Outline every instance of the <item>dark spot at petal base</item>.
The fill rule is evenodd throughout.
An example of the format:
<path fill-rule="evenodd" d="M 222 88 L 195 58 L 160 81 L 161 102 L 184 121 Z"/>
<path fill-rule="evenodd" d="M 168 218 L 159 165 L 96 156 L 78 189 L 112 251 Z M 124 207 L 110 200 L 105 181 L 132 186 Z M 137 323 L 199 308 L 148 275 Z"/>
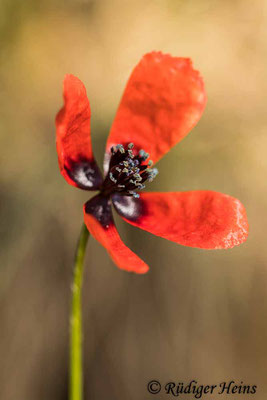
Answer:
<path fill-rule="evenodd" d="M 111 200 L 108 198 L 101 195 L 97 195 L 88 201 L 85 205 L 85 212 L 94 216 L 98 221 L 104 228 L 108 228 L 112 223 L 113 225 L 113 220 L 111 206 Z"/>
<path fill-rule="evenodd" d="M 90 190 L 95 190 L 99 188 L 103 181 L 101 173 L 95 161 L 96 160 L 88 160 L 80 158 L 80 159 L 74 161 L 69 159 L 65 164 L 65 169 L 70 177 L 81 189 Z"/>
<path fill-rule="evenodd" d="M 124 196 L 119 194 L 114 194 L 112 197 L 113 204 L 118 214 L 127 219 L 131 221 L 137 221 L 145 212 L 145 205 L 141 199 L 128 196 Z"/>

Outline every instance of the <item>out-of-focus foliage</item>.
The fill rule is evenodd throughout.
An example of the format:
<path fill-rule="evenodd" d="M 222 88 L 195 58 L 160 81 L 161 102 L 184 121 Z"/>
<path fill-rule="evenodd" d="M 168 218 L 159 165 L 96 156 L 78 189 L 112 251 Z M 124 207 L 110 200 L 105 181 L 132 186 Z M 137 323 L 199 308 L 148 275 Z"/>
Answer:
<path fill-rule="evenodd" d="M 151 272 L 143 278 L 118 271 L 101 247 L 91 238 L 88 250 L 84 294 L 85 354 L 85 386 L 87 399 L 147 399 L 146 384 L 151 379 L 188 381 L 193 378 L 204 383 L 216 383 L 229 379 L 258 385 L 261 391 L 252 398 L 263 400 L 266 396 L 266 313 L 267 257 L 265 227 L 267 223 L 266 204 L 266 175 L 267 169 L 266 146 L 266 92 L 267 4 L 265 0 L 213 1 L 152 0 L 38 1 L 0 0 L 0 143 L 1 147 L 0 192 L 0 324 L 0 398 L 28 400 L 67 399 L 68 315 L 73 254 L 82 219 L 82 205 L 88 198 L 88 194 L 68 186 L 59 174 L 55 146 L 54 116 L 62 104 L 61 90 L 64 73 L 73 73 L 80 77 L 86 85 L 92 108 L 92 132 L 94 149 L 101 164 L 107 134 L 130 71 L 144 53 L 156 49 L 179 56 L 190 56 L 204 77 L 208 95 L 208 104 L 200 124 L 158 164 L 160 174 L 147 190 L 176 190 L 209 189 L 228 193 L 240 199 L 246 206 L 251 229 L 247 244 L 228 251 L 204 251 L 182 247 L 152 236 L 118 221 L 119 230 L 126 243 L 150 264 Z"/>

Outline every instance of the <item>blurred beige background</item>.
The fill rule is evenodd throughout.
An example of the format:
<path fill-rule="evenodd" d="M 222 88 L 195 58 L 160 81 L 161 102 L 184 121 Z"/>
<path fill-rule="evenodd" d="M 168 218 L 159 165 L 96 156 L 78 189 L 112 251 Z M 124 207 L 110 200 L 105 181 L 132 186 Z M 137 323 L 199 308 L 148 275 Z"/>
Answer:
<path fill-rule="evenodd" d="M 206 251 L 179 246 L 127 225 L 118 219 L 118 227 L 125 242 L 152 267 L 150 273 L 144 276 L 135 276 L 118 270 L 100 245 L 91 238 L 87 252 L 84 291 L 84 333 L 85 399 L 146 400 L 153 397 L 145 391 L 148 380 L 187 382 L 195 378 L 199 383 L 214 384 L 227 380 L 258 385 L 257 393 L 249 397 L 259 400 L 266 400 L 267 316 L 266 174 L 267 170 L 266 100 L 267 1 L 253 0 L 156 0 L 152 1 L 130 0 L 58 0 L 38 1 L 0 0 L 0 135 L 1 147 L 0 192 L 1 234 L 0 271 L 0 400 L 67 400 L 68 352 L 68 317 L 73 256 L 82 218 L 82 206 L 89 195 L 66 184 L 58 169 L 55 142 L 54 116 L 62 104 L 62 81 L 65 73 L 75 73 L 86 85 L 92 108 L 92 139 L 97 158 L 101 165 L 107 135 L 126 81 L 133 67 L 145 52 L 156 49 L 176 55 L 191 57 L 204 78 L 208 95 L 208 104 L 203 117 L 197 127 L 158 164 L 160 174 L 148 190 L 176 190 L 209 189 L 228 193 L 240 199 L 246 205 L 250 226 L 250 237 L 245 245 L 226 251 Z M 230 397 L 214 395 L 211 400 Z M 238 395 L 242 400 L 250 396 Z"/>

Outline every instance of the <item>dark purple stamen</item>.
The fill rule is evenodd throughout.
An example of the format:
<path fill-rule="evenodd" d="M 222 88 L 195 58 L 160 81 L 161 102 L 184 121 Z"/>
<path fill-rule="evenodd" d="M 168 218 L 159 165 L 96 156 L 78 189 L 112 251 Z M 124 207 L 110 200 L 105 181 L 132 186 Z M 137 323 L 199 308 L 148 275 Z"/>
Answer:
<path fill-rule="evenodd" d="M 140 196 L 136 191 L 141 190 L 145 188 L 144 183 L 147 179 L 150 183 L 159 172 L 156 168 L 150 168 L 153 163 L 152 161 L 146 162 L 150 155 L 143 150 L 140 150 L 138 154 L 135 155 L 132 149 L 134 148 L 133 142 L 125 146 L 119 144 L 111 148 L 111 155 L 108 172 L 104 181 L 101 187 L 102 194 L 106 196 L 116 193 L 137 198 Z"/>

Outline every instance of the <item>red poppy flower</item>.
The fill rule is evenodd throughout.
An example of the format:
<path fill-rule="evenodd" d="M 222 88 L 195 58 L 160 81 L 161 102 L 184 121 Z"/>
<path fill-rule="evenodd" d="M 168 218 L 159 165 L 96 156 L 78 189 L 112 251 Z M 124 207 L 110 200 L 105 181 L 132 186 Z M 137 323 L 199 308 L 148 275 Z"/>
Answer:
<path fill-rule="evenodd" d="M 96 190 L 100 192 L 84 205 L 84 221 L 89 231 L 106 249 L 119 268 L 138 273 L 145 273 L 150 268 L 123 243 L 116 229 L 112 215 L 112 204 L 123 219 L 133 225 L 157 235 L 183 245 L 207 249 L 228 249 L 247 240 L 248 226 L 245 209 L 239 200 L 224 194 L 212 191 L 166 192 L 138 193 L 145 187 L 144 183 L 153 179 L 157 174 L 157 168 L 151 168 L 152 161 L 148 161 L 149 156 L 155 163 L 187 134 L 196 124 L 202 115 L 206 102 L 206 96 L 203 82 L 198 72 L 194 70 L 189 59 L 172 57 L 158 52 L 152 52 L 144 56 L 132 72 L 121 101 L 107 141 L 104 165 L 105 174 L 103 178 L 94 158 L 90 135 L 90 106 L 83 83 L 73 75 L 66 75 L 64 82 L 64 106 L 58 114 L 56 119 L 58 156 L 61 173 L 69 184 L 85 190 Z"/>

